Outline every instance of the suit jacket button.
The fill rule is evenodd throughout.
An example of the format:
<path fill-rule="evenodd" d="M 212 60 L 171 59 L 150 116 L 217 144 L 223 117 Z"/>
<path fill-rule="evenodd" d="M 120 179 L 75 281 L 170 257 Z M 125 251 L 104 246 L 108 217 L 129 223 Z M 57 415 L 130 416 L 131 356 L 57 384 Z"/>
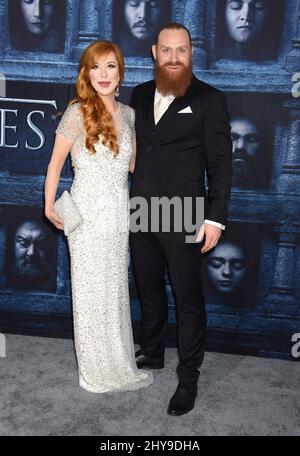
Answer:
<path fill-rule="evenodd" d="M 151 152 L 150 151 L 152 150 L 152 146 L 147 146 L 147 151 Z"/>

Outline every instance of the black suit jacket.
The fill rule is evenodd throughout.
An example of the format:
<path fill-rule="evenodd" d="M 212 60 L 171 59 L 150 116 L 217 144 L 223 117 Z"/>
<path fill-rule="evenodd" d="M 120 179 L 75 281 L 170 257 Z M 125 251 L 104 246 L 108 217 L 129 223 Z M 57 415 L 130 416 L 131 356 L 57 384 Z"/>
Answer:
<path fill-rule="evenodd" d="M 191 84 L 185 95 L 174 100 L 156 126 L 154 120 L 154 107 L 155 81 L 149 81 L 138 86 L 133 90 L 130 105 L 135 109 L 136 117 L 137 154 L 134 174 L 132 175 L 131 197 L 142 196 L 149 200 L 152 196 L 182 197 L 187 196 L 192 197 L 205 196 L 205 218 L 224 224 L 226 223 L 228 201 L 230 194 L 232 171 L 232 143 L 230 131 L 230 118 L 228 112 L 226 98 L 220 90 L 193 77 Z M 205 189 L 205 167 L 207 171 L 209 188 L 208 195 Z M 193 113 L 181 114 L 177 112 L 189 106 Z"/>

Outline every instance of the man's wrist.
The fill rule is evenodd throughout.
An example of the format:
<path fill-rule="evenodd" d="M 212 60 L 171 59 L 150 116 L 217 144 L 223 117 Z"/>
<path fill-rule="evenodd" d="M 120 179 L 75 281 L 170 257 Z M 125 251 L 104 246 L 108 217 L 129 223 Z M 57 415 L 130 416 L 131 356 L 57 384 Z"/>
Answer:
<path fill-rule="evenodd" d="M 222 224 L 218 222 L 213 221 L 206 219 L 205 218 L 204 223 L 205 223 L 213 225 L 218 227 L 223 230 L 225 230 L 225 225 Z"/>

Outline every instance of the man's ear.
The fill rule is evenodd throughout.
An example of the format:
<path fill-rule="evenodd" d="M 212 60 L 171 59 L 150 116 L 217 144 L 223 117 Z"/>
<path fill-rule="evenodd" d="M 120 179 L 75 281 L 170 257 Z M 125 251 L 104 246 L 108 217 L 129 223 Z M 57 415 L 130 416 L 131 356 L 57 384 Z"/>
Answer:
<path fill-rule="evenodd" d="M 156 45 L 152 45 L 152 52 L 154 60 L 156 61 L 157 54 L 157 50 Z"/>

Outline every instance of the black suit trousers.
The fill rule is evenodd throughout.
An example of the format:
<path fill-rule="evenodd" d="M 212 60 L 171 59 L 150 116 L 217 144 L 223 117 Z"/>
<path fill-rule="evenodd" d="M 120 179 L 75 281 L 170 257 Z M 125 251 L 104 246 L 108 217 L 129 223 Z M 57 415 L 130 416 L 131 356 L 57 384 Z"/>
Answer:
<path fill-rule="evenodd" d="M 176 233 L 152 232 L 130 232 L 130 245 L 133 267 L 137 290 L 141 305 L 141 328 L 140 345 L 143 355 L 156 360 L 164 360 L 165 338 L 168 322 L 168 305 L 165 284 L 165 275 L 167 269 L 175 295 L 177 320 L 177 337 L 179 360 L 177 368 L 178 379 L 188 385 L 193 385 L 197 382 L 199 375 L 199 369 L 203 361 L 204 355 L 206 332 L 206 315 L 204 298 L 201 279 L 201 248 L 204 243 L 187 243 L 176 237 Z"/>

